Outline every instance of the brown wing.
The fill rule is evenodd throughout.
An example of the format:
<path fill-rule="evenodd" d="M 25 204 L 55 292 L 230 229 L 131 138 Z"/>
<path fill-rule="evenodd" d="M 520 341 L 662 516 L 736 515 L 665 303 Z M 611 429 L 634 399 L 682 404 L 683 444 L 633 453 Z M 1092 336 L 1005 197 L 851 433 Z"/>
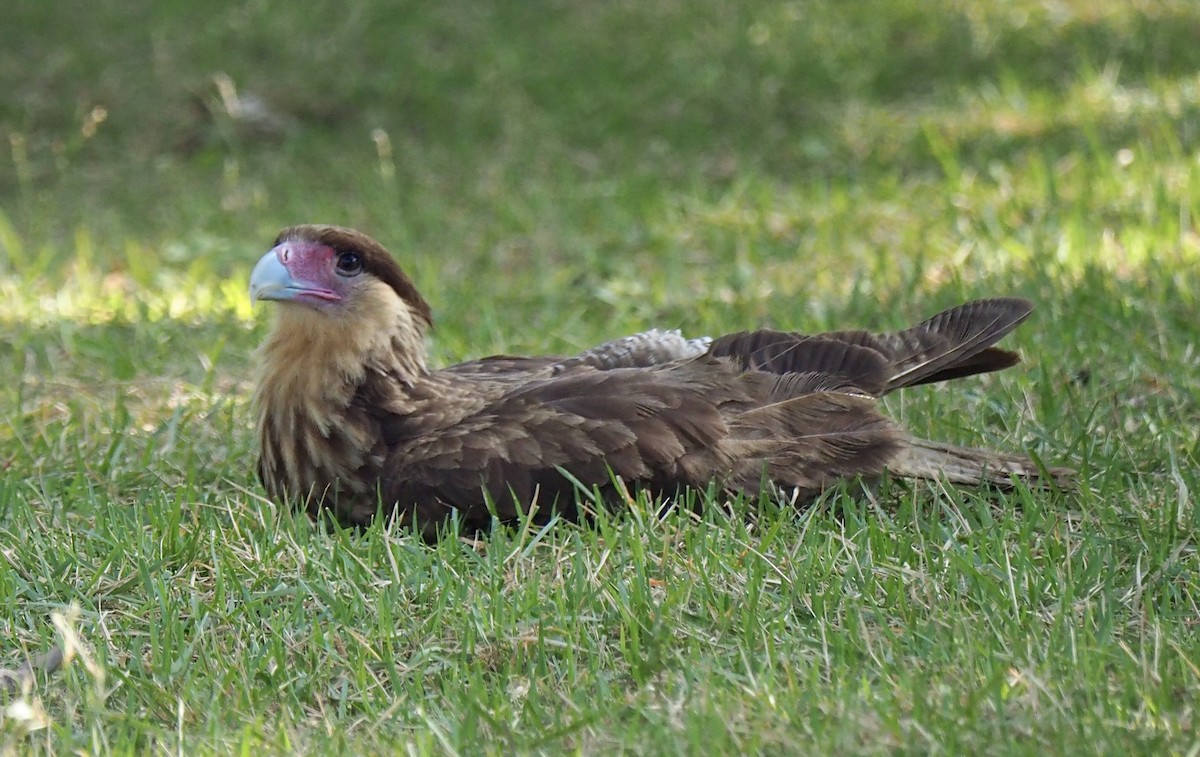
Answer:
<path fill-rule="evenodd" d="M 935 382 L 1007 368 L 1019 362 L 1019 356 L 1013 352 L 991 346 L 1025 319 L 1033 309 L 1029 301 L 1017 298 L 996 298 L 971 302 L 945 311 L 909 329 L 889 334 L 875 334 L 865 331 L 838 331 L 809 336 L 796 333 L 772 331 L 743 332 L 722 337 L 714 341 L 710 353 L 733 357 L 746 368 L 776 373 L 815 371 L 837 374 L 865 391 L 878 395 L 903 387 Z"/>
<path fill-rule="evenodd" d="M 846 383 L 874 396 L 881 394 L 886 390 L 891 367 L 886 356 L 878 349 L 844 340 L 769 330 L 742 332 L 721 337 L 714 342 L 710 350 L 712 355 L 731 357 L 743 370 L 768 372 L 781 375 L 791 373 L 812 373 L 839 377 Z"/>
<path fill-rule="evenodd" d="M 608 341 L 570 357 L 545 356 L 525 357 L 498 355 L 453 365 L 443 369 L 446 373 L 463 376 L 473 376 L 506 381 L 526 380 L 543 372 L 560 374 L 582 367 L 610 370 L 620 368 L 649 367 L 700 356 L 706 353 L 711 341 L 708 337 L 686 338 L 677 330 L 649 330 Z"/>
<path fill-rule="evenodd" d="M 763 479 L 816 491 L 838 476 L 878 472 L 897 450 L 897 434 L 892 424 L 874 411 L 871 399 L 841 392 L 842 379 L 814 374 L 780 376 L 742 371 L 729 361 L 703 358 L 653 369 L 581 370 L 518 387 L 461 421 L 401 444 L 392 451 L 384 493 L 422 523 L 441 523 L 455 508 L 464 526 L 479 528 L 489 525 L 486 497 L 502 520 L 514 518 L 520 508 L 536 499 L 543 517 L 554 507 L 570 517 L 575 514 L 572 478 L 587 487 L 608 488 L 613 474 L 627 482 L 670 494 L 679 486 L 703 487 L 713 481 L 728 488 L 758 491 Z"/>
<path fill-rule="evenodd" d="M 494 380 L 526 380 L 530 376 L 539 372 L 548 371 L 563 358 L 555 356 L 542 356 L 532 357 L 501 355 L 496 355 L 453 365 L 443 368 L 441 372 L 464 377 L 479 377 Z"/>

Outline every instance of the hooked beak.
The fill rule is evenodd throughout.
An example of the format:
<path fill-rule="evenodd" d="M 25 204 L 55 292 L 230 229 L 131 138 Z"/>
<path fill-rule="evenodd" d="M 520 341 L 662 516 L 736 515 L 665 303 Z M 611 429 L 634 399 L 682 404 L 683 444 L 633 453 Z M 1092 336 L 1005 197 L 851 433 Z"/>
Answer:
<path fill-rule="evenodd" d="M 257 263 L 251 273 L 249 285 L 249 292 L 252 304 L 260 300 L 277 301 L 284 301 L 302 299 L 313 299 L 327 301 L 336 301 L 341 299 L 336 293 L 326 288 L 295 279 L 281 260 L 276 248 L 265 254 Z"/>

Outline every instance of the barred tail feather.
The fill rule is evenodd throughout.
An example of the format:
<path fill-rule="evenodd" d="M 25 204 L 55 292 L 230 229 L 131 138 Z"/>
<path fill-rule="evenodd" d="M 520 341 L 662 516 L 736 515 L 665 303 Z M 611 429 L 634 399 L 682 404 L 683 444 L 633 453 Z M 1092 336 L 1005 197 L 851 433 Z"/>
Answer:
<path fill-rule="evenodd" d="M 906 446 L 887 466 L 891 473 L 900 477 L 942 481 L 963 485 L 985 485 L 1011 489 L 1016 481 L 1034 487 L 1072 488 L 1074 471 L 1066 468 L 1042 466 L 1028 456 L 953 445 L 911 437 Z"/>

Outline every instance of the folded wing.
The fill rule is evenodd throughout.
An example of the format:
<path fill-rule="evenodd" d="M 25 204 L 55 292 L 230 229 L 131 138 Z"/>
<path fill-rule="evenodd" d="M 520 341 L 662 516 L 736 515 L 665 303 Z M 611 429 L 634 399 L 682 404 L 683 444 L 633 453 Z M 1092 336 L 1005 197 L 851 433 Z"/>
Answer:
<path fill-rule="evenodd" d="M 899 431 L 875 410 L 873 399 L 848 391 L 841 378 L 814 373 L 781 375 L 743 371 L 730 361 L 705 357 L 656 369 L 594 369 L 587 366 L 518 387 L 471 416 L 398 446 L 393 452 L 392 488 L 384 492 L 388 501 L 396 501 L 422 523 L 440 523 L 454 509 L 465 526 L 486 527 L 493 511 L 501 520 L 516 517 L 518 509 L 535 501 L 545 514 L 552 508 L 573 516 L 575 483 L 607 490 L 614 476 L 668 495 L 685 486 L 755 491 L 766 481 L 814 494 L 839 477 L 879 472 L 899 450 Z"/>

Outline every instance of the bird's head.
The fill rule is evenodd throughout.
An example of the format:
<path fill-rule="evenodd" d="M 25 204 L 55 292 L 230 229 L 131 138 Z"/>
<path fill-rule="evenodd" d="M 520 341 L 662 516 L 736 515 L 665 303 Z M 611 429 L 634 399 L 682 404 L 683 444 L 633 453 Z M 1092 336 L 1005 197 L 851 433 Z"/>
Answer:
<path fill-rule="evenodd" d="M 316 311 L 324 315 L 340 318 L 362 315 L 364 310 L 391 310 L 397 304 L 407 310 L 416 326 L 423 331 L 431 324 L 430 308 L 409 278 L 382 245 L 360 232 L 342 227 L 320 225 L 301 225 L 288 228 L 279 234 L 272 248 L 255 265 L 250 278 L 251 301 L 268 300 Z"/>
<path fill-rule="evenodd" d="M 425 372 L 425 335 L 431 325 L 431 309 L 411 280 L 382 246 L 361 232 L 333 226 L 303 225 L 285 229 L 255 266 L 250 277 L 251 300 L 270 300 L 281 304 L 275 324 L 262 349 L 264 376 L 275 376 L 274 383 L 289 385 L 285 377 L 294 376 L 298 381 L 322 383 L 313 376 L 326 376 L 332 383 L 348 377 L 357 380 L 372 370 L 392 372 L 408 380 Z"/>

